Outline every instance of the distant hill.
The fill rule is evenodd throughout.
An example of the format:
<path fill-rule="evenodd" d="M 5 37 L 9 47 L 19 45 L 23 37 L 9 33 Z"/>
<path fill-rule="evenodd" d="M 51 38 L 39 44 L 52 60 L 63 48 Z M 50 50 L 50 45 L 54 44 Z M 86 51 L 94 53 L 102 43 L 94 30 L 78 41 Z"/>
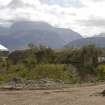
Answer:
<path fill-rule="evenodd" d="M 0 26 L 0 43 L 6 46 L 10 49 L 18 49 L 22 48 L 27 47 L 27 46 L 29 43 L 33 43 L 33 44 L 37 45 L 41 44 L 52 48 L 60 48 L 64 46 L 65 44 L 74 40 L 82 38 L 83 37 L 79 34 L 71 30 L 67 29 L 60 28 L 56 28 L 46 23 L 42 22 L 38 22 L 24 21 L 18 21 L 13 23 L 11 27 L 7 28 Z"/>
<path fill-rule="evenodd" d="M 79 39 L 71 42 L 64 46 L 67 47 L 77 47 L 75 48 L 86 46 L 84 45 L 94 44 L 97 46 L 95 47 L 105 48 L 105 34 L 100 34 L 93 37 L 87 38 L 85 38 Z"/>
<path fill-rule="evenodd" d="M 65 41 L 65 45 L 66 44 L 72 41 L 83 38 L 79 33 L 73 31 L 73 30 L 61 28 L 56 28 L 56 32 L 61 35 L 59 36 Z"/>

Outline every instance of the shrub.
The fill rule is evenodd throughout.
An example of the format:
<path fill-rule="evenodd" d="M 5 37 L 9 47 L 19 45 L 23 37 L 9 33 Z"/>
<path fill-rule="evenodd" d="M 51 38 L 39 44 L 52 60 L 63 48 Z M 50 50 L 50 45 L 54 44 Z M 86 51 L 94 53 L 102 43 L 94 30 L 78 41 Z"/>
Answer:
<path fill-rule="evenodd" d="M 105 80 L 105 64 L 102 64 L 98 66 L 98 73 L 97 71 L 98 79 L 101 80 Z"/>

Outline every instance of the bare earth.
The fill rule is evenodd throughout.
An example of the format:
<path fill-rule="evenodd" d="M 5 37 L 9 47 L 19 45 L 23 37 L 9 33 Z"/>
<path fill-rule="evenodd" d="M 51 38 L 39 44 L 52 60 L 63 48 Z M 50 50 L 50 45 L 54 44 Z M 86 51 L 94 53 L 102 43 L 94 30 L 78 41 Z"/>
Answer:
<path fill-rule="evenodd" d="M 68 88 L 57 90 L 40 90 L 24 91 L 0 91 L 0 105 L 105 105 L 105 97 L 102 96 L 98 94 L 100 92 L 104 90 L 105 89 L 105 85 L 99 85 L 97 86 L 91 86 L 76 88 Z"/>

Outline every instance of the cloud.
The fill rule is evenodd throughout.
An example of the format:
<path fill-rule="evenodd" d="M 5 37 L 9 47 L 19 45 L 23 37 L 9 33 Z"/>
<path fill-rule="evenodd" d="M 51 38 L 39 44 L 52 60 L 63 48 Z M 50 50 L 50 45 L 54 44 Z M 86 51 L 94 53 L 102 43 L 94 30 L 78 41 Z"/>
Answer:
<path fill-rule="evenodd" d="M 50 22 L 52 24 L 56 24 L 56 25 L 63 22 L 62 20 L 64 19 L 68 20 L 67 17 L 71 17 L 69 16 L 73 17 L 77 15 L 72 11 L 68 11 L 70 10 L 68 8 L 64 8 L 58 5 L 53 5 L 49 6 L 48 4 L 43 4 L 38 0 L 31 0 L 31 2 L 28 0 L 27 1 L 25 0 L 24 1 L 18 0 L 18 3 L 17 0 L 14 1 L 11 1 L 4 9 L 0 10 L 0 11 L 2 14 L 2 18 L 6 20 L 10 20 L 11 19 L 15 20 L 19 19 L 23 19 L 36 20 Z"/>
<path fill-rule="evenodd" d="M 105 0 L 91 0 L 94 2 L 103 2 Z"/>
<path fill-rule="evenodd" d="M 42 21 L 47 22 L 55 26 L 60 27 L 69 28 L 74 30 L 84 35 L 85 36 L 90 36 L 99 32 L 105 32 L 104 28 L 105 26 L 105 16 L 104 12 L 105 6 L 105 0 L 0 0 L 1 4 L 0 5 L 0 12 L 1 16 L 0 19 L 0 23 L 12 23 L 13 21 L 22 20 L 23 20 Z"/>
<path fill-rule="evenodd" d="M 4 6 L 8 4 L 11 0 L 0 0 L 0 6 Z"/>
<path fill-rule="evenodd" d="M 103 18 L 96 18 L 94 19 L 93 17 L 92 19 L 79 21 L 80 23 L 80 24 L 84 25 L 88 27 L 98 27 L 103 28 L 104 27 L 105 29 L 105 19 Z"/>
<path fill-rule="evenodd" d="M 65 7 L 73 7 L 80 8 L 85 5 L 81 4 L 83 3 L 79 1 L 81 0 L 40 0 L 41 2 L 46 4 L 53 5 L 57 5 L 55 4 Z"/>

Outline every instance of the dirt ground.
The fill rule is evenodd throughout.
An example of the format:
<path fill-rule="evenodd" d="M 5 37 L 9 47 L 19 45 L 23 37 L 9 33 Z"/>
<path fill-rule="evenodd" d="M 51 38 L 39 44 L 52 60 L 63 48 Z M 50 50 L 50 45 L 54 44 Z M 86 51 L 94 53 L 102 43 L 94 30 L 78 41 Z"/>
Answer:
<path fill-rule="evenodd" d="M 98 94 L 100 92 L 104 90 L 105 89 L 105 85 L 99 85 L 97 86 L 91 86 L 75 88 L 67 88 L 56 90 L 40 90 L 24 91 L 0 91 L 0 105 L 105 105 L 105 97 L 102 96 Z"/>

